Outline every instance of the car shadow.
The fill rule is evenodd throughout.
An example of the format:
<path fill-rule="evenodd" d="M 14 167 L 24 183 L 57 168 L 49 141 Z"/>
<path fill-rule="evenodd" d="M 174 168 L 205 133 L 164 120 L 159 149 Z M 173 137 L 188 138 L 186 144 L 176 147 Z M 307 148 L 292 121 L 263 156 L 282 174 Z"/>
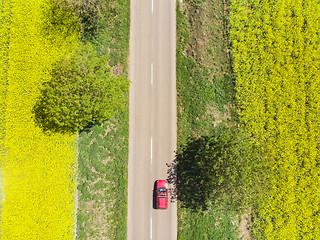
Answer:
<path fill-rule="evenodd" d="M 154 182 L 153 193 L 153 209 L 157 209 L 156 204 L 156 183 L 157 181 Z"/>

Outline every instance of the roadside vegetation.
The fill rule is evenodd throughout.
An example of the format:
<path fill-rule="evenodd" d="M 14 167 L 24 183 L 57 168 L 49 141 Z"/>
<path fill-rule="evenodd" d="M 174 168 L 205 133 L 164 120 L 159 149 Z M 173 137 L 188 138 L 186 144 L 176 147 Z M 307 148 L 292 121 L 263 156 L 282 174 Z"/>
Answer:
<path fill-rule="evenodd" d="M 229 3 L 221 1 L 192 0 L 177 4 L 177 78 L 178 100 L 178 149 L 177 158 L 178 180 L 178 239 L 235 239 L 240 238 L 251 239 L 315 239 L 320 235 L 319 220 L 319 107 L 319 96 L 318 92 L 319 80 L 319 13 L 315 10 L 320 7 L 318 2 L 310 1 L 276 1 L 258 2 L 233 0 Z"/>
<path fill-rule="evenodd" d="M 75 133 L 95 124 L 111 118 L 124 109 L 124 105 L 127 101 L 127 92 L 129 85 L 129 81 L 123 76 L 116 76 L 112 74 L 109 66 L 107 56 L 98 56 L 92 45 L 88 43 L 84 44 L 82 43 L 72 52 L 65 55 L 53 65 L 51 72 L 51 81 L 44 83 L 41 88 L 41 93 L 34 109 L 36 122 L 44 131 L 68 133 L 68 132 Z"/>
<path fill-rule="evenodd" d="M 1 239 L 66 239 L 74 239 L 76 234 L 78 239 L 126 239 L 128 128 L 128 93 L 127 66 L 126 61 L 129 42 L 129 1 L 104 1 L 34 0 L 28 2 L 20 1 L 16 2 L 6 1 L 1 2 L 0 31 L 1 64 L 0 73 L 1 84 L 0 123 L 1 171 L 4 177 L 4 192 L 0 194 L 3 205 L 1 217 Z M 1 197 L 5 196 L 4 203 Z"/>
<path fill-rule="evenodd" d="M 119 107 L 116 113 L 108 117 L 108 120 L 101 122 L 97 121 L 87 127 L 79 132 L 78 141 L 78 202 L 77 233 L 78 239 L 90 239 L 94 240 L 107 239 L 126 239 L 127 203 L 127 175 L 128 153 L 128 134 L 129 130 L 128 111 L 128 88 L 125 89 L 123 98 L 122 106 Z M 121 80 L 124 84 L 128 84 L 127 77 L 127 59 L 129 43 L 130 5 L 129 0 L 114 1 L 100 0 L 93 1 L 80 1 L 81 25 L 81 41 L 85 44 L 90 44 L 97 53 L 97 57 L 104 57 L 107 61 L 106 65 L 110 68 L 111 74 Z"/>
<path fill-rule="evenodd" d="M 234 85 L 235 81 L 232 69 L 230 53 L 231 47 L 229 38 L 227 2 L 221 1 L 188 0 L 181 3 L 177 0 L 177 79 L 178 147 L 177 151 L 178 189 L 178 239 L 238 239 L 240 222 L 248 200 L 243 194 L 248 194 L 245 188 L 248 184 L 245 177 L 249 170 L 241 168 L 249 161 L 244 157 L 246 153 L 253 156 L 254 152 L 251 148 L 246 136 L 237 129 L 238 120 Z M 246 234 L 246 227 L 240 234 Z"/>

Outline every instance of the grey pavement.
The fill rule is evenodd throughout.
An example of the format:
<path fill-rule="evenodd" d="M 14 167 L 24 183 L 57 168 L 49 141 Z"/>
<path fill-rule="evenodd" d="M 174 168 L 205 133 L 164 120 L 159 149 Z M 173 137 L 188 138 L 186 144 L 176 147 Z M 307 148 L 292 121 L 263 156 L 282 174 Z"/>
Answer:
<path fill-rule="evenodd" d="M 175 202 L 169 202 L 168 210 L 161 210 L 153 209 L 153 192 L 154 182 L 158 179 L 168 179 L 168 165 L 174 160 L 174 152 L 176 148 L 176 80 L 175 71 L 176 21 L 175 10 L 176 4 L 175 0 L 131 0 L 130 52 L 129 67 L 129 77 L 132 82 L 130 87 L 129 114 L 129 155 L 128 178 L 128 202 L 127 239 L 131 240 L 160 239 L 168 240 L 177 238 L 177 208 Z"/>

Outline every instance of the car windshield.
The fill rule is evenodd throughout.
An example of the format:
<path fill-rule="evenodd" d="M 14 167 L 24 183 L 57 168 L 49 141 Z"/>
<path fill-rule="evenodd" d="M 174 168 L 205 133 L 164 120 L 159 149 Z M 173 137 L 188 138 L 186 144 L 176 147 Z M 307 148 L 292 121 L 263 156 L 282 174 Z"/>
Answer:
<path fill-rule="evenodd" d="M 159 188 L 158 191 L 160 193 L 166 193 L 167 191 L 167 189 L 165 188 Z"/>

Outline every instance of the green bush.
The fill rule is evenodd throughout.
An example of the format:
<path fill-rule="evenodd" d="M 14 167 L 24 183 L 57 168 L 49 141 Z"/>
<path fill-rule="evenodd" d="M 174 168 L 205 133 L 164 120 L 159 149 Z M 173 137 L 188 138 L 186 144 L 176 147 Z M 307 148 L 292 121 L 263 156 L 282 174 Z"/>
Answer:
<path fill-rule="evenodd" d="M 246 136 L 239 130 L 233 130 L 226 127 L 216 128 L 216 130 L 213 134 L 196 139 L 192 139 L 177 155 L 178 185 L 178 199 L 180 199 L 184 207 L 195 209 L 206 209 L 208 205 L 208 201 L 212 201 L 215 203 L 222 202 L 227 205 L 232 209 L 236 210 L 248 204 L 250 195 L 249 191 L 250 187 L 249 176 L 251 174 L 249 166 L 253 166 L 257 158 L 257 149 L 253 147 Z"/>
<path fill-rule="evenodd" d="M 76 0 L 75 3 L 77 11 L 78 19 L 81 27 L 81 31 L 83 36 L 83 39 L 92 39 L 99 31 L 99 20 L 102 19 L 103 13 L 104 15 L 107 10 L 107 4 L 109 4 L 105 1 L 99 0 Z"/>
<path fill-rule="evenodd" d="M 49 8 L 44 9 L 45 19 L 45 23 L 43 27 L 44 33 L 43 35 L 52 40 L 58 37 L 65 37 L 70 35 L 74 31 L 81 32 L 83 39 L 91 39 L 98 33 L 99 29 L 99 22 L 107 10 L 109 3 L 105 1 L 99 0 L 50 0 Z"/>
<path fill-rule="evenodd" d="M 97 57 L 96 52 L 90 44 L 82 45 L 77 49 L 71 53 L 67 54 L 57 62 L 54 65 L 51 73 L 52 77 L 51 81 L 44 83 L 40 90 L 41 94 L 34 108 L 35 119 L 37 124 L 45 131 L 56 132 L 68 132 L 73 133 L 95 123 L 102 122 L 116 115 L 118 111 L 123 109 L 127 98 L 126 93 L 129 86 L 129 81 L 123 76 L 113 76 L 108 65 L 106 56 Z"/>

